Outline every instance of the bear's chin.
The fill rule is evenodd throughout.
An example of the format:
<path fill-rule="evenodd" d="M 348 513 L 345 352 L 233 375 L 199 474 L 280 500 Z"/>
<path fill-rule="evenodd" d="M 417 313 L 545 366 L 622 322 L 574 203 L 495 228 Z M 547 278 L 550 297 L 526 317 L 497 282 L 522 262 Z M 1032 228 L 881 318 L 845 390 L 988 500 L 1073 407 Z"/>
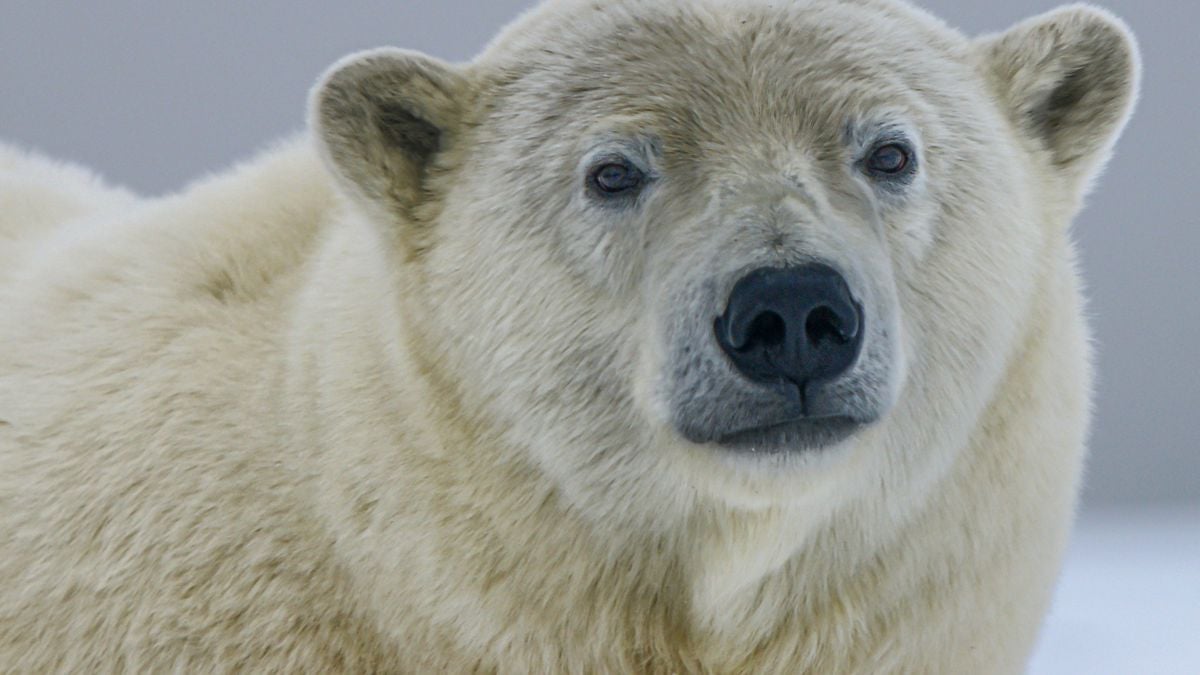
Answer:
<path fill-rule="evenodd" d="M 818 418 L 800 418 L 754 428 L 739 430 L 722 435 L 713 441 L 714 445 L 724 450 L 739 453 L 767 453 L 772 454 L 816 452 L 826 450 L 843 443 L 868 424 L 848 416 L 833 416 Z"/>

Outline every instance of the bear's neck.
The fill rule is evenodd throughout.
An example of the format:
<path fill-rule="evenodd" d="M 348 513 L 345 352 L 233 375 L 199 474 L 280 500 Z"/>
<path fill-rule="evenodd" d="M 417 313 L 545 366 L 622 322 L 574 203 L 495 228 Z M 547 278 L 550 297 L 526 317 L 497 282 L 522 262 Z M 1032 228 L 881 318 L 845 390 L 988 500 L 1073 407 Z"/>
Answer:
<path fill-rule="evenodd" d="M 982 549 L 956 540 L 971 535 L 970 524 L 988 515 L 945 511 L 923 517 L 937 526 L 914 532 L 887 514 L 858 509 L 823 515 L 781 510 L 738 512 L 715 505 L 699 505 L 694 516 L 672 531 L 645 532 L 590 522 L 574 510 L 547 475 L 457 406 L 453 389 L 405 338 L 403 286 L 370 225 L 349 218 L 333 228 L 314 264 L 305 299 L 298 303 L 291 336 L 288 397 L 309 425 L 298 430 L 297 445 L 310 450 L 316 505 L 355 589 L 354 611 L 365 608 L 378 626 L 419 663 L 442 669 L 461 669 L 466 664 L 498 665 L 502 654 L 529 659 L 506 667 L 527 671 L 769 670 L 799 663 L 872 663 L 886 655 L 896 616 L 917 611 L 944 635 L 956 629 L 940 620 L 957 615 L 940 608 L 954 596 L 926 595 L 924 583 L 977 578 L 979 570 L 1007 559 L 998 553 L 1016 544 L 999 540 Z M 962 488 L 982 493 L 995 488 L 986 475 Z M 957 560 L 953 551 L 972 551 L 971 559 Z"/>

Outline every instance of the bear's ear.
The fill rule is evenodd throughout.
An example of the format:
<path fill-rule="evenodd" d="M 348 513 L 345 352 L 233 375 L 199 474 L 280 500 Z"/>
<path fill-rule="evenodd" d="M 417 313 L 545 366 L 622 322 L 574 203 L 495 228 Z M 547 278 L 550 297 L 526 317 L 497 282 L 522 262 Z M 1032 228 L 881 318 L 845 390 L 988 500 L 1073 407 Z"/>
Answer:
<path fill-rule="evenodd" d="M 1130 114 L 1137 95 L 1140 65 L 1135 39 L 1121 20 L 1102 10 L 1085 5 L 1070 5 L 1024 21 L 1002 34 L 980 38 L 976 45 L 986 75 L 1017 127 L 1047 150 L 1050 161 L 1078 190 L 1100 169 Z"/>
<path fill-rule="evenodd" d="M 426 169 L 457 133 L 468 88 L 465 78 L 449 65 L 419 53 L 391 48 L 383 48 L 350 55 L 332 66 L 313 89 L 310 104 L 310 123 L 316 140 L 329 165 L 345 187 L 370 202 L 406 216 L 423 200 Z"/>

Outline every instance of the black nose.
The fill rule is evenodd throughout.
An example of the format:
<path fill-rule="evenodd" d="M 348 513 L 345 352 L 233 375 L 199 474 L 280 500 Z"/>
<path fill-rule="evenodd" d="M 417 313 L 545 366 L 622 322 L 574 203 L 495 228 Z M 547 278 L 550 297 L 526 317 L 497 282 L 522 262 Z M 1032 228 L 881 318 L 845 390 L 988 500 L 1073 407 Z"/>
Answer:
<path fill-rule="evenodd" d="M 862 308 L 853 300 L 845 279 L 835 270 L 823 263 L 790 268 L 762 268 L 752 271 L 736 283 L 730 295 L 725 313 L 715 320 L 717 341 L 738 369 L 751 380 L 762 382 L 790 381 L 803 388 L 807 382 L 833 379 L 847 371 L 856 360 L 862 345 Z"/>

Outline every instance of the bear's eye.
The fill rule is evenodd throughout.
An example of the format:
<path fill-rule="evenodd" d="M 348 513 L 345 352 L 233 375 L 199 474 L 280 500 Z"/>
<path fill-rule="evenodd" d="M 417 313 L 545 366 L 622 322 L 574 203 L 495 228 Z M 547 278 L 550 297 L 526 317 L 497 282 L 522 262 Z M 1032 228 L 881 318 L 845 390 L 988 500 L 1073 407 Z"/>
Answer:
<path fill-rule="evenodd" d="M 588 177 L 589 187 L 597 194 L 604 197 L 612 197 L 633 194 L 642 186 L 645 177 L 641 170 L 634 166 L 626 160 L 607 160 L 597 165 L 590 170 Z"/>
<path fill-rule="evenodd" d="M 903 173 L 909 168 L 911 161 L 911 154 L 907 147 L 898 143 L 887 143 L 873 150 L 866 163 L 867 170 L 875 175 L 886 176 L 895 176 Z"/>

